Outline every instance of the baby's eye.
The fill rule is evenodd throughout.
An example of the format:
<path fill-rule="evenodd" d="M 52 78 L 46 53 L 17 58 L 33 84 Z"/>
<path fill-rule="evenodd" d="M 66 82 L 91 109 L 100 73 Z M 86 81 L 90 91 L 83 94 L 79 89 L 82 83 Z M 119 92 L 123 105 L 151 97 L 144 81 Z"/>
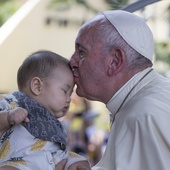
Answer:
<path fill-rule="evenodd" d="M 68 93 L 66 92 L 68 91 L 63 89 L 64 93 Z"/>

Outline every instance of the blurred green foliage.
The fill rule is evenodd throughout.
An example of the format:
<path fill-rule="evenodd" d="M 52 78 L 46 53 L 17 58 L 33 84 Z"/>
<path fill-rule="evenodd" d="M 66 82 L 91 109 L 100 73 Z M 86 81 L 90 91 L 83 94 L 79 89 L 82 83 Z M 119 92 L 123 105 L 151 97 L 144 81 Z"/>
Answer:
<path fill-rule="evenodd" d="M 112 10 L 119 9 L 120 9 L 124 7 L 130 3 L 132 1 L 130 0 L 105 0 L 109 7 L 109 9 L 114 9 Z"/>
<path fill-rule="evenodd" d="M 2 26 L 6 20 L 8 20 L 20 7 L 23 3 L 22 1 L 10 0 L 0 0 L 0 26 Z"/>
<path fill-rule="evenodd" d="M 161 61 L 169 65 L 170 68 L 170 42 L 166 41 L 168 42 L 159 42 L 155 43 L 155 48 L 156 52 L 155 50 L 156 57 L 156 61 Z"/>
<path fill-rule="evenodd" d="M 91 5 L 88 1 L 84 0 L 51 0 L 49 6 L 53 8 L 53 9 L 62 10 L 66 9 L 71 8 L 71 7 L 73 4 L 77 4 L 77 5 L 85 7 L 86 9 L 91 11 L 92 12 L 96 13 L 99 12 L 95 7 Z M 110 9 L 120 9 L 122 8 L 131 2 L 131 0 L 104 0 L 108 7 L 108 11 Z M 97 1 L 96 2 L 97 4 Z"/>

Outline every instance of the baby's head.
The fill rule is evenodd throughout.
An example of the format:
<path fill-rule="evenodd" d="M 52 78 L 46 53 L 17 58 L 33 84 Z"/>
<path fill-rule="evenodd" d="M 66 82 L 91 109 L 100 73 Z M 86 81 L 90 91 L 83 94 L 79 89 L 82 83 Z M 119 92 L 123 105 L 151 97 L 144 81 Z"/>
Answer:
<path fill-rule="evenodd" d="M 74 85 L 73 75 L 69 66 L 69 60 L 66 59 L 53 52 L 49 51 L 37 51 L 26 58 L 18 70 L 17 77 L 18 89 L 34 99 L 40 104 L 46 108 L 52 115 L 58 118 L 64 116 L 68 110 L 70 102 L 70 97 L 72 93 Z"/>

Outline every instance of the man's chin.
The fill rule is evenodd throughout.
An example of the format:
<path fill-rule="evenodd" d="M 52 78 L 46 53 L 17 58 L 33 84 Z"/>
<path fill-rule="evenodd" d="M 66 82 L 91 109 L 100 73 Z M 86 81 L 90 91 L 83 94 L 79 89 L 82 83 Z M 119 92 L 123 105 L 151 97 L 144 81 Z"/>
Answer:
<path fill-rule="evenodd" d="M 85 95 L 83 95 L 84 93 L 83 94 L 79 87 L 77 87 L 76 90 L 76 94 L 81 97 L 85 97 Z"/>
<path fill-rule="evenodd" d="M 76 90 L 76 94 L 80 97 L 82 97 L 92 101 L 101 101 L 99 100 L 97 99 L 99 98 L 95 98 L 91 95 L 88 95 L 88 93 L 86 93 L 79 88 L 77 86 Z"/>

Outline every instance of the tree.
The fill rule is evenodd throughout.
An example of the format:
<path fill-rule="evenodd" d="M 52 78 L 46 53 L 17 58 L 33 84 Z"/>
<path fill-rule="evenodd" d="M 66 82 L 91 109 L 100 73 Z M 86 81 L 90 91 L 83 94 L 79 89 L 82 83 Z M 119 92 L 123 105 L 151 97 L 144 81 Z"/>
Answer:
<path fill-rule="evenodd" d="M 10 0 L 0 0 L 0 26 L 2 26 L 5 21 L 17 11 L 17 9 L 19 9 L 23 3 L 25 1 Z"/>

